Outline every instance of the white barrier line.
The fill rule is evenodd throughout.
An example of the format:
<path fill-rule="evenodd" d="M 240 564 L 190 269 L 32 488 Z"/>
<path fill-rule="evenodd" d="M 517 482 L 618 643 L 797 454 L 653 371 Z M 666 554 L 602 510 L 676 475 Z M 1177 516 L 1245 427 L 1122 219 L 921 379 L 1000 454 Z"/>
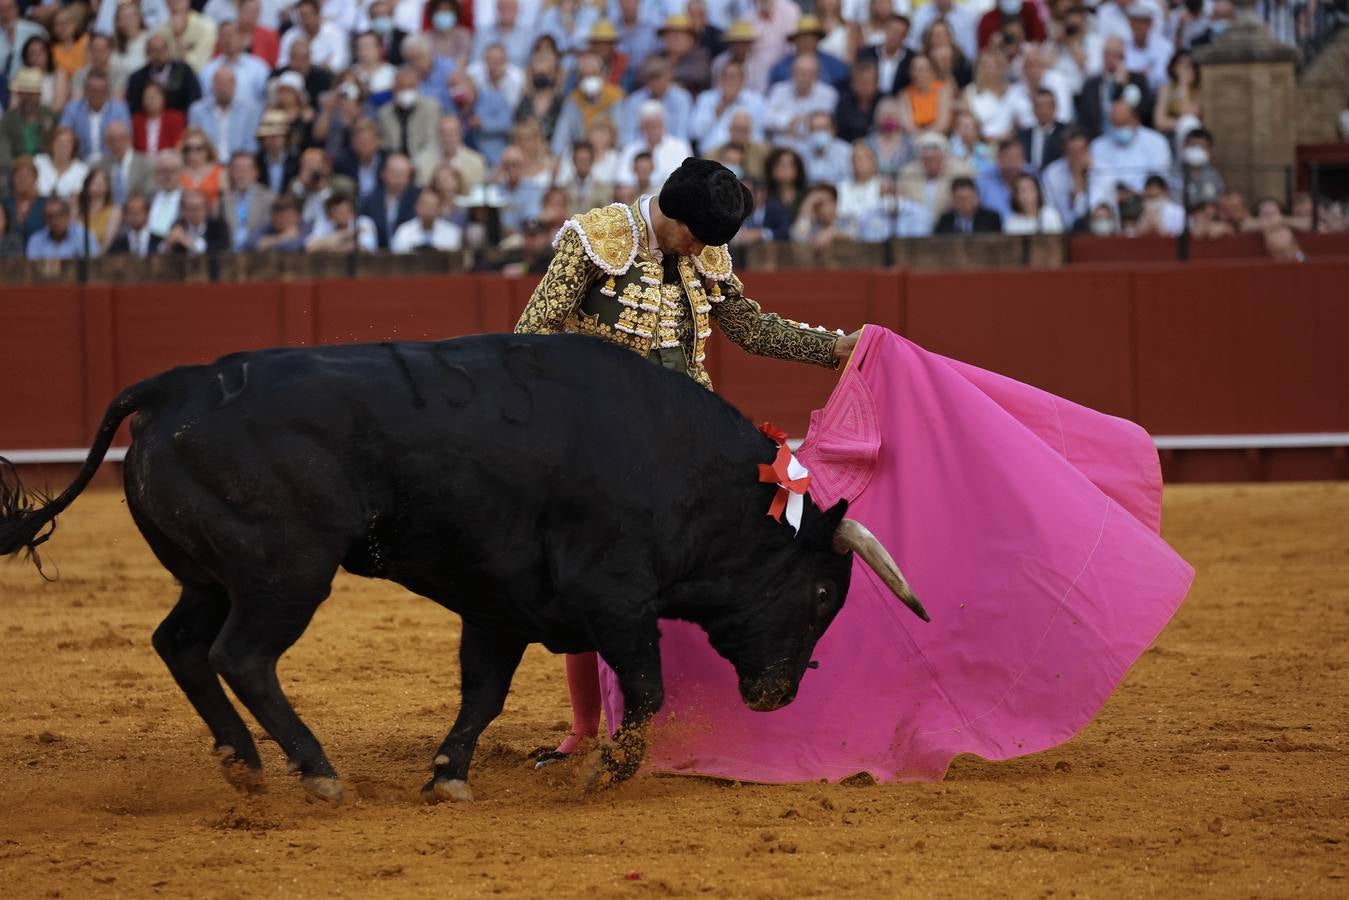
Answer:
<path fill-rule="evenodd" d="M 1286 434 L 1208 435 L 1157 436 L 1153 439 L 1158 449 L 1175 450 L 1226 450 L 1290 448 L 1299 449 L 1349 446 L 1349 433 L 1290 433 Z"/>
<path fill-rule="evenodd" d="M 1200 435 L 1156 436 L 1153 440 L 1159 450 L 1230 450 L 1291 448 L 1297 449 L 1349 447 L 1349 433 L 1291 433 L 1287 434 Z M 28 450 L 0 450 L 0 456 L 16 464 L 47 464 L 82 463 L 87 457 L 88 449 L 72 448 Z M 123 462 L 126 454 L 126 447 L 112 447 L 106 455 L 104 461 Z M 793 452 L 799 450 L 802 440 L 790 439 L 787 443 Z"/>
<path fill-rule="evenodd" d="M 58 449 L 20 450 L 7 451 L 0 450 L 0 456 L 16 464 L 40 464 L 83 463 L 88 454 L 88 449 L 72 448 Z M 126 447 L 111 447 L 104 457 L 105 461 L 122 462 L 126 455 Z"/>

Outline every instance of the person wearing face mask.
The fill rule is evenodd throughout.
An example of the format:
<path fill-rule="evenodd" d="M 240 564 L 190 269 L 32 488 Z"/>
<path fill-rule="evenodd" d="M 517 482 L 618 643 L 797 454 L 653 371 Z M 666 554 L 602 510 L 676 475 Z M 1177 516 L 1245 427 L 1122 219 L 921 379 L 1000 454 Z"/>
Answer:
<path fill-rule="evenodd" d="M 866 139 L 876 156 L 879 170 L 884 175 L 896 175 L 901 167 L 912 158 L 912 145 L 909 137 L 902 132 L 902 115 L 900 101 L 893 97 L 887 97 L 878 102 L 876 109 L 876 126 L 874 132 Z"/>
<path fill-rule="evenodd" d="M 852 151 L 850 145 L 836 137 L 832 114 L 825 112 L 816 112 L 809 118 L 809 133 L 797 145 L 797 151 L 804 161 L 808 182 L 838 185 L 850 179 L 852 172 Z"/>
<path fill-rule="evenodd" d="M 1045 24 L 1038 7 L 1035 3 L 1022 0 L 997 0 L 997 4 L 980 18 L 977 28 L 977 40 L 978 48 L 981 52 L 986 49 L 993 35 L 1000 33 L 1008 23 L 1019 22 L 1025 41 L 1035 44 L 1043 42 L 1047 36 Z"/>
<path fill-rule="evenodd" d="M 383 59 L 389 64 L 395 67 L 402 65 L 402 43 L 407 36 L 406 32 L 397 27 L 392 15 L 392 6 L 390 0 L 373 0 L 366 12 L 366 24 L 368 32 L 375 35 L 379 43 Z"/>
<path fill-rule="evenodd" d="M 1194 28 L 1188 47 L 1197 47 L 1212 43 L 1234 24 L 1236 19 L 1236 9 L 1232 0 L 1213 0 L 1208 15 L 1194 21 Z"/>
<path fill-rule="evenodd" d="M 587 50 L 578 57 L 576 69 L 576 86 L 567 96 L 552 135 L 551 149 L 554 156 L 562 156 L 575 144 L 583 139 L 597 118 L 604 116 L 614 117 L 626 95 L 621 87 L 607 80 L 603 62 L 597 53 Z"/>
<path fill-rule="evenodd" d="M 1107 203 L 1099 203 L 1092 210 L 1089 216 L 1082 220 L 1081 227 L 1075 230 L 1082 231 L 1098 237 L 1107 237 L 1116 234 L 1119 230 L 1115 208 Z"/>
<path fill-rule="evenodd" d="M 1187 133 L 1172 179 L 1173 183 L 1183 186 L 1185 205 L 1191 208 L 1199 204 L 1215 202 L 1226 190 L 1224 181 L 1211 159 L 1213 135 L 1205 128 L 1196 128 Z"/>
<path fill-rule="evenodd" d="M 550 134 L 555 130 L 565 99 L 561 83 L 563 76 L 559 57 L 542 46 L 532 55 L 526 81 L 526 87 L 514 113 L 514 121 L 518 124 L 526 120 L 531 120 L 537 123 L 544 134 Z"/>
<path fill-rule="evenodd" d="M 1172 156 L 1169 142 L 1157 132 L 1140 124 L 1136 108 L 1124 98 L 1113 103 L 1110 112 L 1110 128 L 1091 143 L 1090 152 L 1095 168 L 1094 175 L 1117 183 L 1135 193 L 1140 193 L 1149 174 L 1170 172 L 1172 168 Z"/>
<path fill-rule="evenodd" d="M 433 53 L 437 60 L 452 63 L 448 71 L 461 70 L 468 62 L 471 54 L 473 38 L 471 32 L 462 25 L 462 17 L 458 0 L 431 0 L 426 6 L 427 35 L 430 39 Z"/>
<path fill-rule="evenodd" d="M 381 136 L 381 143 L 385 150 L 414 157 L 436 146 L 436 129 L 441 115 L 440 106 L 435 100 L 420 95 L 417 89 L 418 77 L 414 70 L 404 66 L 395 77 L 393 101 L 380 108 L 377 118 Z"/>

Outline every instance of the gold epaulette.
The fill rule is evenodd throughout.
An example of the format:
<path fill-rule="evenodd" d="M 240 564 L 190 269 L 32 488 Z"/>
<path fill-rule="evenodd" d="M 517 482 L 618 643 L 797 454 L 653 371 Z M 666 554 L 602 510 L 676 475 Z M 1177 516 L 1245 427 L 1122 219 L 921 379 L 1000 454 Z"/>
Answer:
<path fill-rule="evenodd" d="M 695 267 L 700 275 L 713 281 L 721 282 L 729 279 L 732 274 L 732 263 L 730 254 L 726 245 L 719 246 L 707 246 L 699 256 L 694 258 Z"/>
<path fill-rule="evenodd" d="M 639 242 L 637 223 L 630 208 L 623 203 L 613 203 L 572 217 L 565 222 L 552 243 L 555 249 L 568 229 L 575 231 L 583 244 L 586 254 L 593 263 L 610 276 L 622 275 L 631 267 L 636 256 Z"/>

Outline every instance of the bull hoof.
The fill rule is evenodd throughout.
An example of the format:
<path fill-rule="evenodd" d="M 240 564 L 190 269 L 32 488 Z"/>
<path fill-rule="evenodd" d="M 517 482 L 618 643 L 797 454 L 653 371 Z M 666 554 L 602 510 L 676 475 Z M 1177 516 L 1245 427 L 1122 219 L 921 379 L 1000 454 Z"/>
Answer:
<path fill-rule="evenodd" d="M 222 772 L 228 783 L 242 794 L 261 794 L 265 789 L 261 770 L 250 766 L 237 756 L 234 747 L 223 745 L 215 749 L 215 754 L 220 761 Z"/>
<path fill-rule="evenodd" d="M 343 800 L 343 792 L 339 780 L 333 777 L 314 775 L 306 775 L 301 778 L 301 784 L 311 795 L 325 802 L 335 805 L 341 804 Z"/>
<path fill-rule="evenodd" d="M 425 802 L 432 805 L 442 802 L 472 802 L 474 798 L 466 781 L 457 779 L 433 779 L 422 788 L 422 795 Z"/>

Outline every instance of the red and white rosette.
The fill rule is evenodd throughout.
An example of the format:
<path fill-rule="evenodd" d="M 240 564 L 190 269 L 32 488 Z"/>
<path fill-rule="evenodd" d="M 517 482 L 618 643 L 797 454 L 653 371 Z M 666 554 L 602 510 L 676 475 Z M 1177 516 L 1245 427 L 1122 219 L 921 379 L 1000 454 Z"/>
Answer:
<path fill-rule="evenodd" d="M 810 473 L 796 458 L 788 446 L 786 433 L 766 422 L 758 429 L 778 445 L 778 452 L 773 464 L 759 464 L 759 482 L 777 484 L 779 488 L 766 514 L 781 523 L 785 512 L 787 522 L 799 533 L 804 505 L 804 495 L 810 483 Z"/>

